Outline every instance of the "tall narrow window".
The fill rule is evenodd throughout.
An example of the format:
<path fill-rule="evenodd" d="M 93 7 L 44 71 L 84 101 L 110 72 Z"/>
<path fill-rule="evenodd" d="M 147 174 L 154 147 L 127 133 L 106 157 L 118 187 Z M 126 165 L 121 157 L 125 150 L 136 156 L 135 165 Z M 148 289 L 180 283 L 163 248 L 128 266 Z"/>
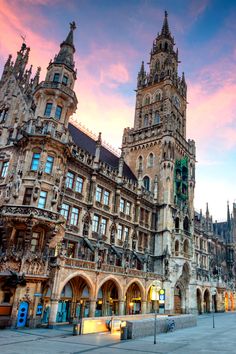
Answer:
<path fill-rule="evenodd" d="M 105 189 L 103 197 L 103 201 L 104 205 L 109 205 L 109 202 L 110 192 L 106 190 Z"/>
<path fill-rule="evenodd" d="M 154 124 L 159 124 L 160 122 L 160 116 L 158 111 L 155 111 L 154 120 Z"/>
<path fill-rule="evenodd" d="M 83 178 L 82 178 L 78 176 L 76 179 L 75 191 L 79 193 L 82 193 L 83 185 Z"/>
<path fill-rule="evenodd" d="M 129 228 L 128 227 L 124 227 L 124 239 L 127 240 L 128 240 L 129 236 Z"/>
<path fill-rule="evenodd" d="M 124 214 L 125 206 L 125 201 L 122 197 L 120 200 L 120 212 L 123 212 Z"/>
<path fill-rule="evenodd" d="M 40 194 L 38 204 L 38 208 L 40 208 L 44 209 L 46 204 L 47 194 L 47 192 L 45 191 L 41 191 Z"/>
<path fill-rule="evenodd" d="M 101 202 L 102 194 L 102 188 L 98 186 L 97 185 L 96 192 L 96 201 Z"/>
<path fill-rule="evenodd" d="M 104 218 L 101 219 L 100 230 L 102 235 L 105 235 L 106 234 L 107 220 Z"/>
<path fill-rule="evenodd" d="M 45 171 L 46 173 L 51 174 L 53 166 L 54 158 L 55 157 L 49 156 L 48 155 L 45 166 Z"/>
<path fill-rule="evenodd" d="M 153 153 L 150 153 L 148 157 L 148 167 L 153 167 L 154 157 Z"/>
<path fill-rule="evenodd" d="M 93 217 L 92 226 L 92 231 L 94 232 L 98 232 L 99 220 L 99 216 L 95 214 Z"/>
<path fill-rule="evenodd" d="M 40 153 L 33 153 L 33 155 L 31 165 L 31 171 L 37 171 L 39 166 L 40 157 Z"/>
<path fill-rule="evenodd" d="M 143 167 L 143 160 L 142 156 L 139 156 L 138 161 L 137 160 L 138 164 L 137 169 L 141 171 L 142 171 Z"/>
<path fill-rule="evenodd" d="M 147 127 L 148 125 L 148 115 L 147 113 L 144 117 L 144 127 Z"/>
<path fill-rule="evenodd" d="M 29 205 L 31 204 L 31 200 L 33 188 L 27 188 L 26 187 L 23 201 L 23 205 Z"/>
<path fill-rule="evenodd" d="M 62 81 L 62 82 L 66 87 L 68 83 L 68 77 L 65 75 L 64 74 Z"/>
<path fill-rule="evenodd" d="M 55 73 L 53 78 L 53 82 L 58 83 L 59 82 L 60 74 L 59 73 Z"/>
<path fill-rule="evenodd" d="M 143 179 L 143 184 L 145 189 L 149 191 L 150 189 L 150 178 L 147 176 L 146 175 Z"/>
<path fill-rule="evenodd" d="M 79 213 L 79 209 L 75 207 L 72 207 L 71 213 L 70 224 L 74 226 L 77 226 L 78 224 Z"/>
<path fill-rule="evenodd" d="M 119 224 L 117 230 L 117 238 L 118 240 L 122 240 L 123 230 L 123 226 Z"/>
<path fill-rule="evenodd" d="M 33 232 L 31 242 L 31 252 L 35 252 L 37 250 L 39 243 L 39 241 L 40 233 L 36 232 Z"/>
<path fill-rule="evenodd" d="M 44 116 L 49 117 L 51 116 L 52 104 L 53 103 L 47 103 L 46 106 L 44 114 Z"/>
<path fill-rule="evenodd" d="M 55 118 L 59 120 L 61 117 L 62 111 L 62 107 L 58 105 L 56 108 L 55 114 Z"/>
<path fill-rule="evenodd" d="M 125 210 L 126 215 L 130 215 L 131 209 L 131 203 L 127 201 L 126 204 L 126 212 Z"/>
<path fill-rule="evenodd" d="M 4 161 L 2 166 L 1 173 L 1 177 L 6 177 L 8 168 L 9 166 L 9 161 Z"/>
<path fill-rule="evenodd" d="M 62 216 L 64 216 L 65 219 L 68 220 L 69 212 L 69 208 L 71 207 L 67 204 L 63 203 L 61 208 L 61 212 L 60 212 Z"/>
<path fill-rule="evenodd" d="M 66 187 L 72 189 L 73 189 L 74 179 L 74 174 L 72 172 L 68 172 L 67 174 L 66 181 Z"/>

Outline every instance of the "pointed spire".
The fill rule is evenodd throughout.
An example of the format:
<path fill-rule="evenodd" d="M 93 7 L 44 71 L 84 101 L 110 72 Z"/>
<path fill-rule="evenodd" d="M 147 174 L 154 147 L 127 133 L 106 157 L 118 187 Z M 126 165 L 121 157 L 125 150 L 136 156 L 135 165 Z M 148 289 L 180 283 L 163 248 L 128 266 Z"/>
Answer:
<path fill-rule="evenodd" d="M 59 64 L 63 64 L 70 68 L 70 69 L 74 70 L 74 65 L 73 55 L 75 51 L 75 49 L 73 41 L 73 33 L 76 28 L 76 27 L 74 20 L 71 24 L 70 22 L 70 30 L 68 36 L 67 34 L 66 40 L 62 42 L 60 46 L 60 50 L 58 54 L 56 55 L 54 59 L 54 63 Z"/>
<path fill-rule="evenodd" d="M 229 201 L 227 201 L 227 224 L 230 229 L 231 223 L 230 211 L 229 206 Z"/>
<path fill-rule="evenodd" d="M 209 212 L 208 201 L 206 204 L 206 216 L 208 219 L 209 215 Z"/>
<path fill-rule="evenodd" d="M 170 34 L 168 22 L 168 15 L 167 11 L 165 11 L 165 15 L 162 28 L 161 33 L 161 34 L 165 36 L 169 36 Z"/>
<path fill-rule="evenodd" d="M 32 89 L 35 89 L 39 82 L 41 67 L 38 67 L 34 78 L 33 80 L 33 84 Z"/>

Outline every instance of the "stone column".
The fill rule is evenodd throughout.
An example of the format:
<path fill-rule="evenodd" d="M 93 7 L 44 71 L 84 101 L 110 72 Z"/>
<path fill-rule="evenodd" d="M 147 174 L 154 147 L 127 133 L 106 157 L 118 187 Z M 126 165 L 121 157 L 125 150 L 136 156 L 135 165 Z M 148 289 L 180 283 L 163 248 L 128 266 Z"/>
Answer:
<path fill-rule="evenodd" d="M 124 301 L 122 300 L 120 301 L 119 302 L 119 315 L 123 316 L 124 314 Z"/>
<path fill-rule="evenodd" d="M 56 318 L 57 316 L 58 306 L 59 300 L 55 299 L 51 299 L 51 305 L 49 321 L 49 329 L 51 326 L 51 329 L 56 322 Z"/>
<path fill-rule="evenodd" d="M 141 304 L 141 312 L 142 314 L 146 314 L 147 310 L 147 302 L 146 301 L 142 301 Z"/>
<path fill-rule="evenodd" d="M 90 306 L 89 313 L 89 317 L 95 317 L 96 304 L 96 300 L 90 300 Z"/>

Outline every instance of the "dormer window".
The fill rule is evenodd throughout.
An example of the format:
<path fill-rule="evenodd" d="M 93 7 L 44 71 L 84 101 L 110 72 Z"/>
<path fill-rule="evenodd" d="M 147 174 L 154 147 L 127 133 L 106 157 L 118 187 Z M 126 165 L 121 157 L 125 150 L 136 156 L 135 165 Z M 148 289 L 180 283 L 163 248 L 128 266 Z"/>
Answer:
<path fill-rule="evenodd" d="M 51 116 L 52 104 L 53 103 L 47 103 L 46 106 L 44 114 L 44 116 L 49 117 Z"/>
<path fill-rule="evenodd" d="M 53 78 L 53 82 L 58 83 L 59 82 L 60 74 L 59 73 L 55 73 Z"/>
<path fill-rule="evenodd" d="M 62 82 L 66 87 L 68 83 L 68 76 L 64 75 L 62 81 Z"/>
<path fill-rule="evenodd" d="M 61 106 L 57 106 L 56 109 L 55 114 L 55 118 L 59 120 L 61 117 L 62 111 L 62 107 Z"/>

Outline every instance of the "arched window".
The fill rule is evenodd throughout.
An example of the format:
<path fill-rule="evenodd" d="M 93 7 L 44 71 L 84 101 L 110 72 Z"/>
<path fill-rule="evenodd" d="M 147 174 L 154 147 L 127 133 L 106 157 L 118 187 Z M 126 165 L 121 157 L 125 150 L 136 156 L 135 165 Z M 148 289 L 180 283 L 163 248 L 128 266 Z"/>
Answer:
<path fill-rule="evenodd" d="M 150 178 L 147 176 L 146 175 L 143 179 L 143 185 L 145 189 L 149 191 L 150 189 Z"/>
<path fill-rule="evenodd" d="M 183 225 L 184 231 L 190 232 L 189 231 L 189 220 L 187 216 L 184 218 L 184 222 Z"/>
<path fill-rule="evenodd" d="M 179 219 L 178 216 L 175 220 L 175 229 L 177 229 L 178 231 L 179 227 Z"/>
<path fill-rule="evenodd" d="M 150 153 L 148 157 L 148 167 L 153 167 L 154 161 L 154 157 L 153 153 Z"/>
<path fill-rule="evenodd" d="M 150 104 L 150 97 L 148 94 L 144 99 L 144 105 L 146 105 Z"/>
<path fill-rule="evenodd" d="M 185 240 L 183 246 L 184 256 L 188 256 L 189 250 L 189 245 L 188 240 Z"/>
<path fill-rule="evenodd" d="M 148 114 L 145 114 L 144 119 L 144 127 L 147 127 L 148 125 Z"/>
<path fill-rule="evenodd" d="M 138 161 L 137 168 L 138 170 L 142 170 L 143 168 L 143 160 L 142 156 L 139 156 Z"/>
<path fill-rule="evenodd" d="M 160 116 L 158 111 L 155 111 L 154 120 L 154 124 L 159 124 L 160 122 Z"/>

